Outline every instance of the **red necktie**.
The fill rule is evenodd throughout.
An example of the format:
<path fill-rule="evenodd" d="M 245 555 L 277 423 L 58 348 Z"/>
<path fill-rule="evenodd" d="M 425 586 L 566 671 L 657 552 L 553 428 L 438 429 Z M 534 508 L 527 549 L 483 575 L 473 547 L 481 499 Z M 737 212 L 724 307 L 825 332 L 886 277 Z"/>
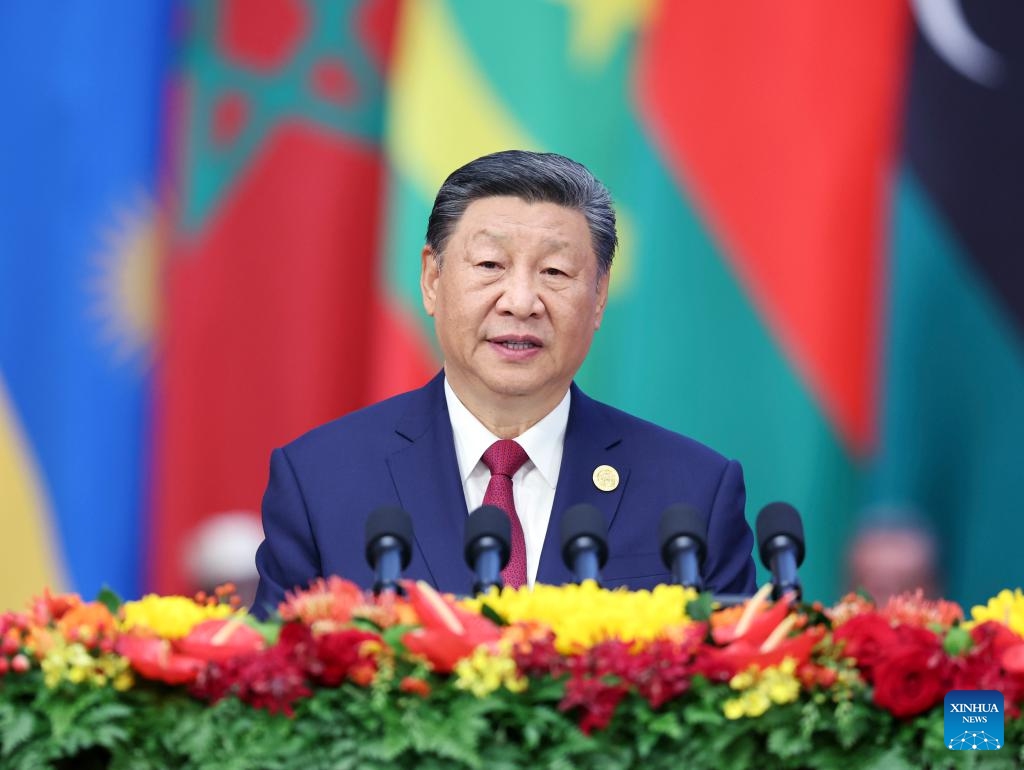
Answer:
<path fill-rule="evenodd" d="M 529 458 L 526 452 L 519 444 L 512 440 L 498 440 L 483 453 L 482 461 L 492 474 L 484 495 L 483 504 L 497 506 L 506 512 L 510 519 L 512 539 L 510 559 L 502 574 L 505 585 L 514 588 L 519 588 L 527 583 L 527 564 L 524 532 L 514 504 L 512 477 Z"/>

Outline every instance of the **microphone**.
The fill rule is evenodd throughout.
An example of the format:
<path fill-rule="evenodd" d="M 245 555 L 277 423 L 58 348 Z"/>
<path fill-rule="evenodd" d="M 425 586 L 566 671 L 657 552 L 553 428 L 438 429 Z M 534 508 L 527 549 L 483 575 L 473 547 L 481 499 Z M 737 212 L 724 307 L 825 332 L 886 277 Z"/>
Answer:
<path fill-rule="evenodd" d="M 469 515 L 466 525 L 464 539 L 464 556 L 467 563 L 474 572 L 476 578 L 473 588 L 475 594 L 486 593 L 493 585 L 500 589 L 503 585 L 501 571 L 508 562 L 510 554 L 511 526 L 508 514 L 496 506 L 485 505 L 475 510 Z"/>
<path fill-rule="evenodd" d="M 671 505 L 663 511 L 659 524 L 659 539 L 661 555 L 664 563 L 672 572 L 673 582 L 682 586 L 695 588 L 699 591 L 703 589 L 701 571 L 706 554 L 707 523 L 702 515 L 692 506 L 681 503 Z"/>
<path fill-rule="evenodd" d="M 413 528 L 409 514 L 397 506 L 381 506 L 371 512 L 366 522 L 365 533 L 366 546 L 365 551 L 367 561 L 374 572 L 373 590 L 376 595 L 384 592 L 401 593 L 399 582 L 402 571 L 408 566 L 412 553 Z"/>
<path fill-rule="evenodd" d="M 763 563 L 772 573 L 774 585 L 773 598 L 777 599 L 789 592 L 795 592 L 798 601 L 802 593 L 797 571 L 804 558 L 805 550 L 803 525 L 799 514 L 793 506 L 783 502 L 777 502 L 766 505 L 758 514 L 756 526 L 760 557 Z"/>
<path fill-rule="evenodd" d="M 588 504 L 576 504 L 566 511 L 561 522 L 561 551 L 564 563 L 572 571 L 577 584 L 589 579 L 601 583 L 600 571 L 608 558 L 607 535 L 607 526 L 603 515 L 595 506 Z"/>

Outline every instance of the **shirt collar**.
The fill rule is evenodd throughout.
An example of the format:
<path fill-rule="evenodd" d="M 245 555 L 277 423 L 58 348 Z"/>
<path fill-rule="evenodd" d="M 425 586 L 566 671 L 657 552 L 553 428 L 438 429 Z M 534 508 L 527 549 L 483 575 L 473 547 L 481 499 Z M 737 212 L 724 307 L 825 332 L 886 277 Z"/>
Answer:
<path fill-rule="evenodd" d="M 557 483 L 570 406 L 570 392 L 568 391 L 556 407 L 537 423 L 515 439 L 526 452 L 530 461 L 553 489 Z M 480 461 L 483 452 L 498 439 L 462 404 L 445 377 L 444 388 L 461 478 L 464 483 Z"/>

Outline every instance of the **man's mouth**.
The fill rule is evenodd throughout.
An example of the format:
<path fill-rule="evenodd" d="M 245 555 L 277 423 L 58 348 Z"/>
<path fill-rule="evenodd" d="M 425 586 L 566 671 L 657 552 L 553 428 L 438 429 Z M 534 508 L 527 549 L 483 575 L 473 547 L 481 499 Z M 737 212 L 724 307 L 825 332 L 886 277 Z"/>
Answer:
<path fill-rule="evenodd" d="M 537 340 L 532 338 L 517 338 L 499 337 L 491 340 L 491 342 L 512 351 L 524 351 L 542 347 L 541 343 Z"/>

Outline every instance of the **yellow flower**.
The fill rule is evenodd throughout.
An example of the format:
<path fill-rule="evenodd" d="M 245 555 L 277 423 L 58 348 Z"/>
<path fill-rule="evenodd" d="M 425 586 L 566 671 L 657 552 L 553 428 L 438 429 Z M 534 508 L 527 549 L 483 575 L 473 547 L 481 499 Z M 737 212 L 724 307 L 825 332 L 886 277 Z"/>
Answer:
<path fill-rule="evenodd" d="M 508 645 L 503 645 L 497 649 L 489 649 L 484 645 L 479 647 L 468 657 L 463 659 L 456 664 L 454 671 L 457 677 L 455 685 L 458 689 L 469 690 L 476 698 L 482 698 L 502 687 L 514 693 L 523 692 L 527 686 L 527 680 L 519 674 L 514 662 L 509 655 Z"/>
<path fill-rule="evenodd" d="M 740 698 L 743 705 L 745 715 L 751 717 L 757 717 L 762 715 L 767 711 L 771 704 L 771 702 L 766 694 L 759 689 L 746 691 Z"/>
<path fill-rule="evenodd" d="M 206 620 L 224 618 L 237 612 L 227 604 L 203 605 L 183 596 L 158 596 L 150 593 L 140 600 L 125 603 L 122 608 L 123 617 L 121 627 L 125 631 L 135 628 L 147 629 L 164 639 L 176 639 L 186 636 L 195 625 Z"/>
<path fill-rule="evenodd" d="M 740 697 L 727 700 L 723 705 L 723 712 L 728 719 L 737 719 L 744 716 L 753 717 L 760 716 L 773 704 L 783 704 L 792 702 L 798 699 L 801 689 L 800 683 L 795 675 L 796 663 L 792 658 L 786 658 L 778 665 L 759 670 L 755 666 L 733 676 L 729 683 L 731 689 L 743 692 Z"/>
<path fill-rule="evenodd" d="M 975 606 L 971 610 L 972 620 L 964 624 L 965 628 L 970 629 L 977 625 L 986 621 L 995 621 L 1003 624 L 1019 635 L 1024 636 L 1024 592 L 1018 588 L 1011 591 L 1005 588 L 989 600 L 986 605 Z"/>
<path fill-rule="evenodd" d="M 130 669 L 128 669 L 118 674 L 113 680 L 112 685 L 114 689 L 120 692 L 126 691 L 132 687 L 134 683 L 134 679 Z"/>
<path fill-rule="evenodd" d="M 617 639 L 641 643 L 668 635 L 691 622 L 685 612 L 686 603 L 697 596 L 696 591 L 676 586 L 660 585 L 652 591 L 644 590 L 633 592 L 622 589 L 610 590 L 601 588 L 592 580 L 582 584 L 561 586 L 537 585 L 533 588 L 507 589 L 500 592 L 494 589 L 482 597 L 466 600 L 464 606 L 479 613 L 485 603 L 510 623 L 533 621 L 548 626 L 554 631 L 556 650 L 565 654 L 589 648 L 602 641 Z"/>
<path fill-rule="evenodd" d="M 68 643 L 63 638 L 57 637 L 54 642 L 40 662 L 44 677 L 44 684 L 51 689 L 56 688 L 63 680 L 76 685 L 88 684 L 97 687 L 103 687 L 111 684 L 117 689 L 123 690 L 129 688 L 133 682 L 128 661 L 120 656 L 112 653 L 107 653 L 94 657 L 85 646 L 79 643 Z"/>
<path fill-rule="evenodd" d="M 745 690 L 753 686 L 757 680 L 757 668 L 752 668 L 734 675 L 729 683 L 730 687 L 735 690 Z"/>
<path fill-rule="evenodd" d="M 736 720 L 745 716 L 745 713 L 743 704 L 739 698 L 733 698 L 726 701 L 723 705 L 723 712 L 727 719 Z"/>
<path fill-rule="evenodd" d="M 800 689 L 800 683 L 795 677 L 784 675 L 777 676 L 766 678 L 761 689 L 769 698 L 774 704 L 783 704 L 795 701 L 799 697 Z"/>

